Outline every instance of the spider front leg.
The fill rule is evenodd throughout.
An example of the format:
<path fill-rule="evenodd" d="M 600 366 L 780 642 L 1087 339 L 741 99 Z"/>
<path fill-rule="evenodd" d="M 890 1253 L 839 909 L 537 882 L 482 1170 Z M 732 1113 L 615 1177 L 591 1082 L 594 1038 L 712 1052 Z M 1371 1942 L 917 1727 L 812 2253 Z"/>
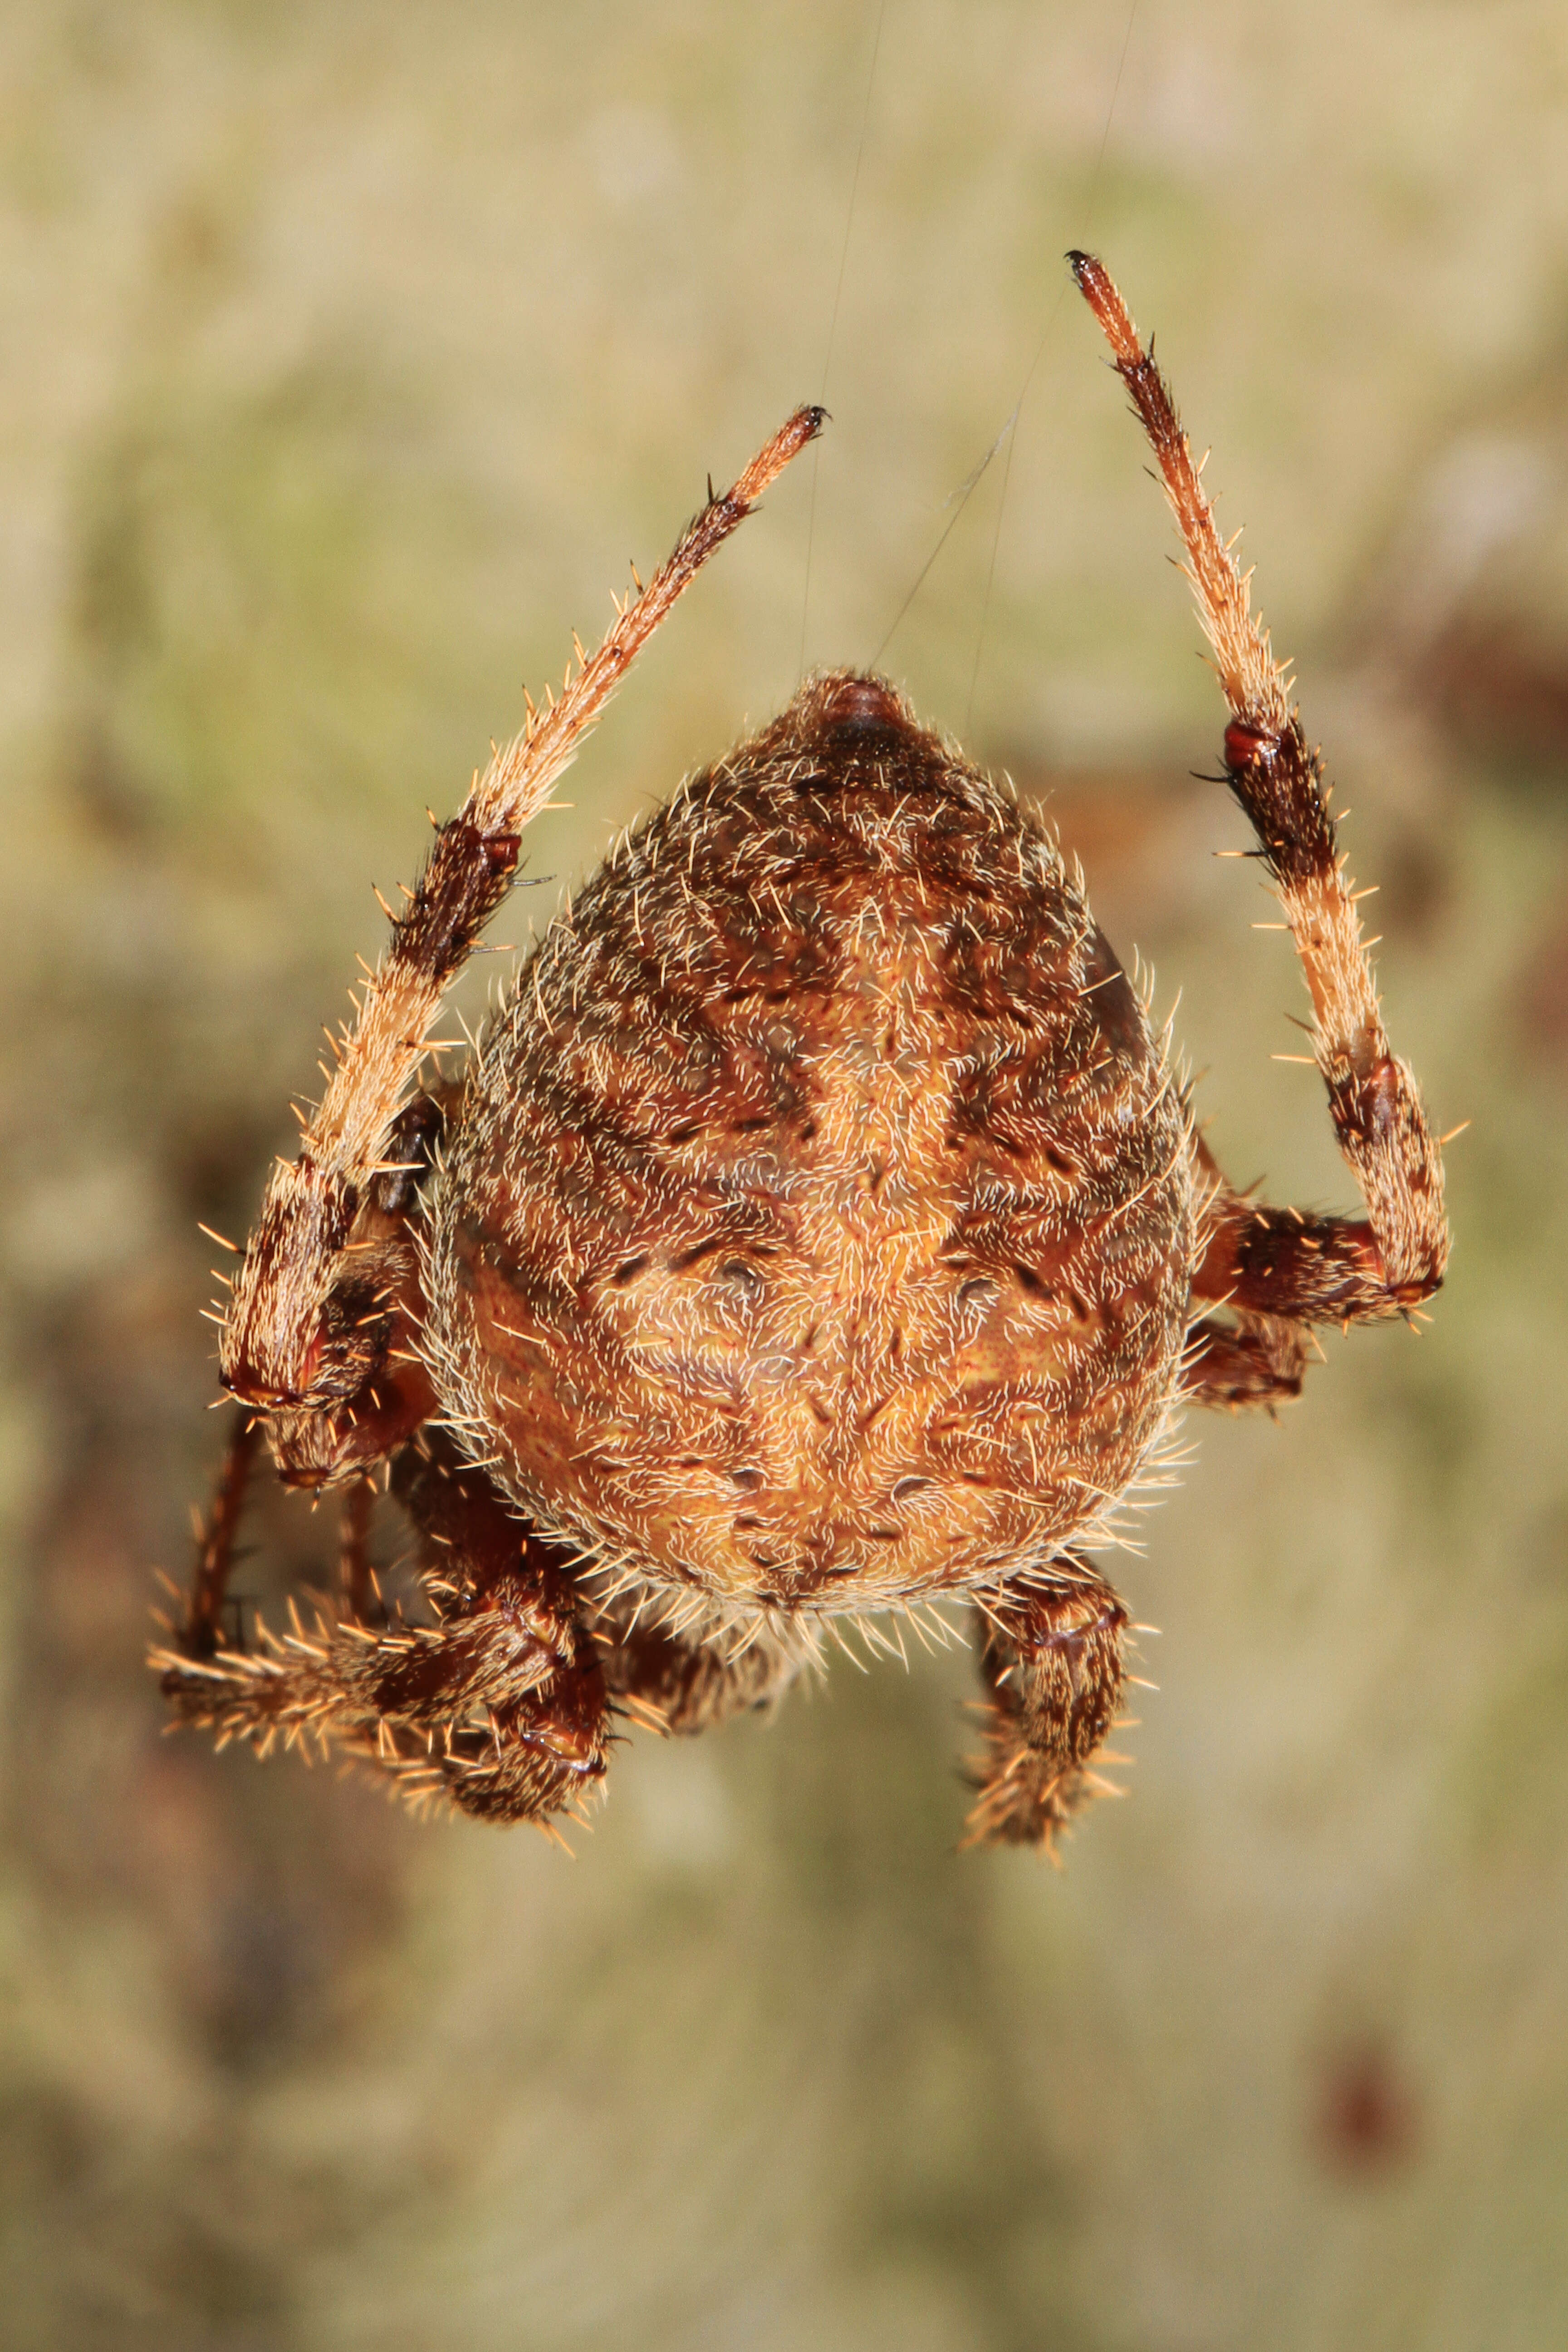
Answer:
<path fill-rule="evenodd" d="M 1202 1317 L 1190 1327 L 1182 1371 L 1182 1390 L 1193 1402 L 1213 1405 L 1273 1405 L 1300 1394 L 1307 1357 L 1307 1334 L 1311 1324 L 1382 1318 L 1404 1305 L 1368 1272 L 1374 1244 L 1370 1223 L 1253 1203 L 1221 1183 L 1207 1246 L 1194 1276 L 1193 1297 L 1224 1311 Z"/>
<path fill-rule="evenodd" d="M 1449 1248 L 1440 1151 L 1409 1068 L 1392 1055 L 1321 770 L 1264 629 L 1250 610 L 1248 584 L 1221 538 L 1167 385 L 1142 346 L 1119 291 L 1097 260 L 1079 252 L 1068 258 L 1111 346 L 1117 368 L 1151 443 L 1186 551 L 1188 573 L 1230 713 L 1223 751 L 1227 782 L 1258 837 L 1258 855 L 1276 886 L 1311 999 L 1313 1057 L 1325 1081 L 1339 1145 L 1367 1205 L 1365 1220 L 1323 1219 L 1226 1201 L 1194 1286 L 1198 1297 L 1233 1303 L 1239 1317 L 1346 1323 L 1410 1312 L 1441 1285 Z"/>
<path fill-rule="evenodd" d="M 386 953 L 365 982 L 353 1031 L 327 1039 L 334 1061 L 323 1097 L 303 1131 L 296 1160 L 276 1166 L 237 1274 L 220 1338 L 224 1381 L 240 1401 L 272 1416 L 273 1441 L 286 1428 L 300 1456 L 285 1466 L 300 1483 L 336 1484 L 396 1447 L 423 1417 L 413 1396 L 401 1422 L 367 1393 L 367 1380 L 383 1350 L 387 1309 L 414 1287 L 376 1204 L 382 1184 L 406 1172 L 406 1138 L 401 1131 L 419 1071 L 435 1047 L 430 1030 L 445 995 L 513 886 L 524 834 L 641 647 L 700 571 L 826 420 L 821 407 L 801 407 L 761 449 L 725 494 L 712 493 L 648 583 L 625 601 L 595 653 L 584 654 L 542 711 L 530 701 L 523 732 L 494 752 L 457 814 L 438 827 L 424 870 L 393 922 Z"/>
<path fill-rule="evenodd" d="M 432 1436 L 399 1457 L 394 1484 L 422 1537 L 433 1625 L 392 1624 L 377 1632 L 353 1615 L 319 1618 L 279 1637 L 261 1629 L 254 1650 L 218 1645 L 199 1655 L 187 1647 L 155 1654 L 164 1694 L 182 1718 L 267 1752 L 275 1745 L 335 1747 L 375 1764 L 412 1802 L 446 1799 L 478 1817 L 510 1822 L 578 1811 L 603 1778 L 609 1709 L 595 1646 L 579 1618 L 576 1593 L 555 1549 L 540 1542 L 505 1507 L 482 1473 L 460 1463 L 445 1440 Z M 351 1574 L 359 1549 L 350 1535 Z"/>
<path fill-rule="evenodd" d="M 964 1843 L 1010 1843 L 1051 1847 L 1073 1812 L 1095 1791 L 1109 1787 L 1089 1767 L 1116 1715 L 1123 1682 L 1121 1643 L 1128 1614 L 1114 1591 L 1087 1561 L 1072 1554 L 1052 1563 L 1050 1584 L 1010 1582 L 981 1601 L 981 1668 L 987 1693 L 987 1749 Z"/>

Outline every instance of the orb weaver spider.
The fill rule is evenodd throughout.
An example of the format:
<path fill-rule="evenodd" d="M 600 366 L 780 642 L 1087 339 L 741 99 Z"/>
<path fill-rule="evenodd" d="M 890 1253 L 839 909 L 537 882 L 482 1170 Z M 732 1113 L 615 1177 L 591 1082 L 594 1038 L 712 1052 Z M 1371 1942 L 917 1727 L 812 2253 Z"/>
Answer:
<path fill-rule="evenodd" d="M 690 782 L 627 837 L 536 947 L 458 1077 L 432 1065 L 431 1026 L 447 990 L 514 881 L 523 833 L 650 631 L 825 419 L 799 409 L 623 605 L 605 641 L 489 764 L 437 836 L 292 1160 L 275 1169 L 224 1310 L 220 1372 L 239 1410 L 183 1620 L 153 1658 L 176 1716 L 259 1748 L 316 1740 L 368 1759 L 406 1794 L 506 1822 L 574 1811 L 601 1786 L 616 1717 L 683 1733 L 775 1697 L 837 1622 L 963 1599 L 976 1612 L 987 1727 L 970 1837 L 1048 1846 L 1089 1791 L 1123 1685 L 1127 1611 L 1092 1556 L 1188 1403 L 1268 1406 L 1300 1391 L 1310 1327 L 1411 1315 L 1440 1285 L 1447 1254 L 1441 1157 L 1409 1070 L 1390 1051 L 1315 752 L 1212 513 L 1168 390 L 1100 263 L 1068 257 L 1159 464 L 1228 712 L 1223 763 L 1293 936 L 1312 1004 L 1311 1049 L 1365 1213 L 1355 1219 L 1261 1205 L 1235 1192 L 1202 1143 L 1166 1049 L 1051 838 L 879 677 L 842 670 L 809 677 L 784 713 Z M 224 1595 L 245 1488 L 263 1436 L 288 1485 L 345 1494 L 342 1593 L 310 1629 L 227 1639 Z M 366 1557 L 370 1477 L 381 1472 L 416 1530 L 429 1622 L 385 1611 Z"/>

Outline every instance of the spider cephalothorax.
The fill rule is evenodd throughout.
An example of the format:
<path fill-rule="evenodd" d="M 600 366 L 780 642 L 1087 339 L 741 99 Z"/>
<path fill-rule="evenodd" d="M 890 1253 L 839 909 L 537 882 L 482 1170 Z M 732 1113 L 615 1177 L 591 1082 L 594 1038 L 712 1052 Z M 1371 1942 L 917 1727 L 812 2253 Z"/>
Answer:
<path fill-rule="evenodd" d="M 780 1690 L 827 1620 L 965 1596 L 978 1606 L 990 1722 L 974 1835 L 1047 1843 L 1085 1792 L 1121 1686 L 1124 1609 L 1089 1559 L 1184 1401 L 1268 1403 L 1300 1389 L 1306 1326 L 1408 1311 L 1440 1283 L 1447 1249 L 1440 1160 L 1413 1084 L 1384 1034 L 1316 762 L 1212 518 L 1164 387 L 1099 265 L 1071 257 L 1162 465 L 1231 713 L 1225 764 L 1294 931 L 1313 1002 L 1315 1053 L 1368 1218 L 1316 1218 L 1238 1199 L 1205 1153 L 1139 999 L 1050 840 L 880 679 L 843 672 L 811 678 L 782 717 L 694 781 L 626 840 L 530 959 L 458 1081 L 417 1083 L 440 995 L 513 877 L 521 831 L 644 636 L 821 418 L 803 410 L 698 521 L 562 696 L 489 768 L 440 836 L 294 1164 L 277 1171 L 232 1289 L 221 1363 L 242 1412 L 184 1624 L 158 1662 L 177 1710 L 262 1747 L 312 1732 L 373 1758 L 405 1786 L 493 1817 L 545 1819 L 596 1785 L 615 1711 L 688 1730 Z M 286 1480 L 348 1490 L 343 1597 L 310 1634 L 224 1645 L 223 1595 L 245 1477 L 262 1427 Z M 387 1620 L 364 1557 L 368 1472 L 384 1462 L 421 1538 L 428 1621 Z"/>

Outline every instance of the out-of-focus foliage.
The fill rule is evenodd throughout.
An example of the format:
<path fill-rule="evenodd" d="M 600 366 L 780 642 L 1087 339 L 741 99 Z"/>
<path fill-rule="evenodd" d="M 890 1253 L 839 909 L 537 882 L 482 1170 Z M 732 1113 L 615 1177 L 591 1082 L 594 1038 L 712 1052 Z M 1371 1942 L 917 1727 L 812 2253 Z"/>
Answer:
<path fill-rule="evenodd" d="M 1568 2334 L 1568 33 L 1549 1 L 637 7 L 12 4 L 0 26 L 0 735 L 6 837 L 0 1514 L 7 1759 L 0 1914 L 0 2336 L 18 2348 L 435 2352 L 634 2342 L 963 2352 L 1029 2347 L 1538 2347 Z M 375 904 L 489 740 L 699 499 L 802 396 L 837 422 L 669 625 L 541 826 L 532 870 L 563 882 L 686 767 L 791 690 L 802 659 L 869 660 L 951 515 L 945 505 L 1028 387 L 1016 438 L 980 486 L 882 658 L 932 719 L 1050 793 L 1123 952 L 1149 953 L 1173 996 L 1213 1141 L 1278 1198 L 1343 1200 L 1310 1074 L 1270 1057 L 1301 1008 L 1216 789 L 1217 698 L 1194 657 L 1166 523 L 1058 256 L 1093 243 L 1152 326 L 1352 812 L 1391 1020 L 1455 1145 L 1457 1250 L 1436 1320 L 1332 1339 L 1279 1424 L 1194 1423 L 1202 1450 L 1117 1575 L 1161 1633 L 1131 1794 L 1077 1837 L 1066 1870 L 954 1852 L 970 1666 L 917 1658 L 694 1745 L 632 1741 L 575 1865 L 525 1834 L 415 1826 L 374 1790 L 164 1738 L 140 1660 L 154 1560 L 179 1574 L 216 1447 L 197 1218 L 244 1225 Z M 252 1590 L 325 1573 L 331 1533 L 301 1505 L 259 1504 Z"/>

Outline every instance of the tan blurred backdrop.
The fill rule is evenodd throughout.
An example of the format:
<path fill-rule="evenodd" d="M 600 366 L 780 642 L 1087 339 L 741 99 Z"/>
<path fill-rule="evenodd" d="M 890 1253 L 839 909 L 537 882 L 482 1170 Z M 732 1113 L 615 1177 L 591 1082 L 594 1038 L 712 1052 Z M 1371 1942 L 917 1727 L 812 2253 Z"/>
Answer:
<path fill-rule="evenodd" d="M 0 23 L 0 745 L 4 748 L 0 2345 L 173 2351 L 1485 2347 L 1568 2342 L 1568 29 L 1559 0 L 13 0 Z M 574 1864 L 526 1834 L 395 1815 L 372 1788 L 163 1737 L 141 1664 L 153 1563 L 182 1572 L 217 1427 L 196 1220 L 244 1227 L 317 1026 L 444 808 L 694 505 L 798 399 L 836 421 L 672 621 L 531 845 L 534 873 L 569 881 L 680 773 L 792 690 L 803 660 L 869 661 L 1027 380 L 1003 450 L 880 659 L 1058 818 L 1122 953 L 1154 961 L 1234 1176 L 1344 1202 L 1330 1127 L 1283 1017 L 1303 1008 L 1251 869 L 1211 854 L 1242 838 L 1212 768 L 1218 710 L 1142 457 L 1058 257 L 1090 241 L 1160 346 L 1379 884 L 1386 1010 L 1452 1153 L 1458 1250 L 1431 1329 L 1327 1339 L 1328 1362 L 1279 1424 L 1210 1420 L 1182 1487 L 1118 1571 L 1159 1694 L 1144 1694 L 1130 1797 L 1084 1823 L 1060 1875 L 1022 1855 L 956 1855 L 971 1661 L 838 1666 L 826 1689 L 691 1746 L 624 1748 Z M 249 1590 L 330 1557 L 326 1517 L 270 1497 Z"/>

